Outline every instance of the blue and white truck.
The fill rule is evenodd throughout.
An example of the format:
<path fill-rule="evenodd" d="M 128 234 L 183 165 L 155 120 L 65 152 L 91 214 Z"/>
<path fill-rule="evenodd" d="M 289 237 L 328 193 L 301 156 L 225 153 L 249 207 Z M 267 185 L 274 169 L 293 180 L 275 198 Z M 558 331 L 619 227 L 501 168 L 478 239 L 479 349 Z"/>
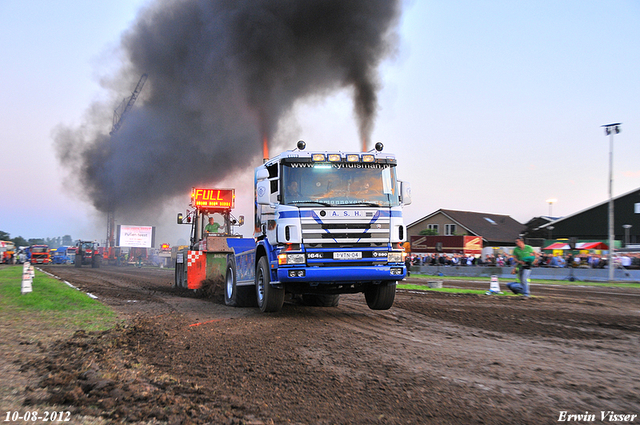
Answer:
<path fill-rule="evenodd" d="M 223 239 L 198 231 L 205 221 L 197 213 L 192 215 L 199 224 L 193 226 L 192 247 L 176 260 L 176 285 L 196 289 L 202 286 L 205 279 L 222 281 L 226 304 L 236 306 L 257 305 L 264 312 L 275 312 L 282 308 L 286 296 L 299 297 L 306 303 L 324 306 L 337 306 L 340 293 L 364 293 L 369 308 L 379 310 L 390 309 L 395 299 L 396 282 L 406 277 L 402 244 L 406 239 L 406 231 L 401 208 L 411 202 L 410 184 L 398 180 L 396 173 L 397 162 L 394 155 L 382 152 L 383 146 L 379 142 L 374 150 L 367 152 L 305 151 L 305 143 L 300 141 L 296 148 L 267 160 L 255 170 L 255 224 L 253 238 L 240 238 L 230 234 Z M 197 277 L 189 278 L 189 263 L 196 255 L 200 260 Z M 226 270 L 222 273 L 220 267 L 223 256 L 226 261 Z"/>
<path fill-rule="evenodd" d="M 69 264 L 74 261 L 74 257 L 71 252 L 75 253 L 75 250 L 68 249 L 73 247 L 66 246 L 61 246 L 57 248 L 50 251 L 51 255 L 51 264 Z"/>

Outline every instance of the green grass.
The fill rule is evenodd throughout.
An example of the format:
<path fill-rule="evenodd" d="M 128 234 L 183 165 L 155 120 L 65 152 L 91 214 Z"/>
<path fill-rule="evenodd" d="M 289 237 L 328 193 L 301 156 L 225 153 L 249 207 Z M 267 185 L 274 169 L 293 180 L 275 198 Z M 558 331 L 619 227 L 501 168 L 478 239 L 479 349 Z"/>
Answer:
<path fill-rule="evenodd" d="M 63 282 L 36 270 L 32 285 L 32 293 L 21 294 L 23 266 L 8 266 L 0 268 L 0 320 L 7 320 L 30 321 L 36 320 L 48 326 L 61 327 L 69 329 L 102 330 L 112 327 L 116 321 L 116 314 L 110 309 L 82 292 L 70 287 Z"/>

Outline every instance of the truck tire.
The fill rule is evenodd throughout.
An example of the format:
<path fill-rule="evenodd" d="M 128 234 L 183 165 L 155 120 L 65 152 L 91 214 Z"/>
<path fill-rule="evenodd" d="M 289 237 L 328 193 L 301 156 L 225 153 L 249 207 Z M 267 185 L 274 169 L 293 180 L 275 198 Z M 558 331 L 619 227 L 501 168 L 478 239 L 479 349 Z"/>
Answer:
<path fill-rule="evenodd" d="M 276 312 L 281 310 L 284 300 L 285 293 L 284 288 L 279 288 L 273 287 L 270 283 L 270 272 L 267 258 L 264 256 L 259 259 L 256 275 L 256 286 L 255 284 L 257 302 L 258 306 L 262 312 Z"/>
<path fill-rule="evenodd" d="M 236 285 L 237 281 L 236 276 L 235 259 L 230 255 L 227 261 L 226 273 L 225 278 L 225 304 L 229 306 L 238 306 L 238 295 L 237 291 L 238 289 Z"/>
<path fill-rule="evenodd" d="M 82 265 L 82 258 L 81 254 L 77 254 L 75 257 L 74 264 L 75 267 L 80 268 Z"/>
<path fill-rule="evenodd" d="M 364 293 L 367 304 L 371 310 L 386 310 L 392 307 L 395 298 L 396 286 L 396 282 L 389 283 L 370 284 Z"/>
<path fill-rule="evenodd" d="M 174 281 L 172 287 L 174 288 L 178 288 L 180 287 L 179 283 L 180 269 L 180 264 L 176 261 L 174 265 Z"/>
<path fill-rule="evenodd" d="M 340 294 L 303 294 L 302 299 L 304 304 L 309 306 L 330 307 L 337 307 L 339 304 Z"/>
<path fill-rule="evenodd" d="M 229 306 L 244 307 L 255 306 L 255 296 L 256 292 L 252 286 L 237 286 L 236 264 L 234 255 L 229 255 L 228 257 L 226 274 L 225 279 L 225 304 Z"/>
<path fill-rule="evenodd" d="M 92 268 L 100 268 L 101 264 L 101 258 L 99 257 L 93 257 L 92 260 Z"/>
<path fill-rule="evenodd" d="M 184 263 L 177 263 L 176 261 L 175 270 L 175 280 L 174 287 L 177 288 L 182 288 L 185 286 L 184 283 Z"/>

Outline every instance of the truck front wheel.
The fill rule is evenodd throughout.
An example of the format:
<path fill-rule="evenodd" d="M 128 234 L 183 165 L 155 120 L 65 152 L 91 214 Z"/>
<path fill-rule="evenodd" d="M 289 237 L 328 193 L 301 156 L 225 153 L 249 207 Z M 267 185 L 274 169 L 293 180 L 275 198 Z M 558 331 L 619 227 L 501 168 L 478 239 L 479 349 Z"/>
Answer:
<path fill-rule="evenodd" d="M 262 312 L 276 312 L 280 310 L 284 302 L 285 293 L 284 288 L 279 288 L 273 287 L 270 283 L 270 272 L 267 259 L 266 257 L 261 257 L 258 263 L 258 268 L 256 274 L 256 294 L 258 306 Z"/>
<path fill-rule="evenodd" d="M 370 284 L 368 288 L 364 292 L 366 302 L 370 309 L 375 310 L 386 310 L 392 307 L 395 298 L 396 286 L 396 282 L 389 282 L 391 283 Z"/>
<path fill-rule="evenodd" d="M 79 254 L 75 256 L 74 264 L 76 268 L 77 266 L 78 268 L 82 266 L 82 256 L 83 255 Z"/>

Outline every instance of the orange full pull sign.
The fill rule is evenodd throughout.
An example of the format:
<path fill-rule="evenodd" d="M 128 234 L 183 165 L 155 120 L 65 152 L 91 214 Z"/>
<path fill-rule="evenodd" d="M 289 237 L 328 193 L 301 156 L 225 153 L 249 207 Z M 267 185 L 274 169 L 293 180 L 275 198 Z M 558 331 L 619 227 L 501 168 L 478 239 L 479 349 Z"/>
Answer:
<path fill-rule="evenodd" d="M 192 206 L 202 209 L 233 209 L 235 206 L 235 193 L 234 189 L 209 189 L 193 188 L 191 196 Z"/>

